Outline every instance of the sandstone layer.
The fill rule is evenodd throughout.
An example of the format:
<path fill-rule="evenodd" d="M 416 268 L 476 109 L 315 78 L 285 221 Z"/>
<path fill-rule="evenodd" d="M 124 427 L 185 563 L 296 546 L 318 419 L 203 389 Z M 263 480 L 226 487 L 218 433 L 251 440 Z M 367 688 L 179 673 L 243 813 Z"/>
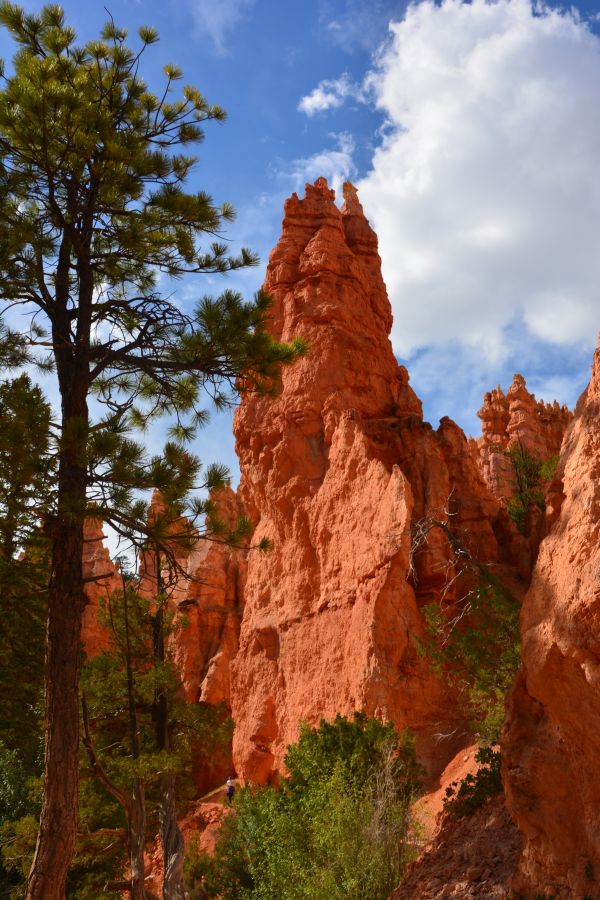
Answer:
<path fill-rule="evenodd" d="M 590 385 L 581 398 L 563 444 L 555 486 L 557 496 L 562 482 L 562 505 L 555 501 L 557 520 L 541 546 L 530 589 L 524 601 L 521 622 L 523 667 L 509 701 L 503 748 L 508 806 L 525 839 L 516 887 L 526 892 L 540 890 L 559 898 L 600 897 L 600 779 L 597 774 L 600 751 L 600 352 L 596 352 Z"/>
<path fill-rule="evenodd" d="M 361 709 L 414 730 L 421 757 L 431 771 L 440 771 L 466 736 L 449 694 L 415 652 L 413 638 L 422 632 L 423 619 L 418 607 L 439 597 L 450 576 L 448 541 L 440 529 L 432 529 L 410 573 L 409 558 L 413 527 L 425 517 L 448 518 L 478 559 L 494 565 L 504 561 L 495 531 L 502 510 L 485 484 L 462 431 L 447 418 L 436 432 L 422 420 L 421 404 L 410 387 L 406 369 L 397 364 L 389 340 L 391 310 L 381 273 L 376 236 L 369 226 L 352 185 L 344 185 L 344 205 L 339 210 L 325 180 L 320 178 L 301 201 L 295 194 L 286 203 L 281 239 L 271 254 L 264 287 L 273 297 L 272 334 L 285 341 L 301 335 L 309 344 L 308 356 L 284 372 L 278 399 L 246 397 L 236 413 L 234 428 L 242 476 L 238 492 L 247 512 L 257 523 L 257 536 L 271 538 L 274 547 L 267 555 L 250 554 L 239 651 L 232 665 L 232 704 L 235 723 L 234 756 L 237 772 L 248 780 L 264 782 L 281 769 L 286 746 L 297 738 L 299 724 Z"/>

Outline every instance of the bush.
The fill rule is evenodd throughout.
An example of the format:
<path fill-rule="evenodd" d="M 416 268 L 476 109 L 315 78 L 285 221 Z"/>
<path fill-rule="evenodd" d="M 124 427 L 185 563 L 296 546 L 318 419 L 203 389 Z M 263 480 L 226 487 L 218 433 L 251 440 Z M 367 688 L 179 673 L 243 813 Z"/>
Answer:
<path fill-rule="evenodd" d="M 436 674 L 443 676 L 455 686 L 465 701 L 466 711 L 471 720 L 471 726 L 485 742 L 493 742 L 498 739 L 504 716 L 504 698 L 513 681 L 520 663 L 519 603 L 507 588 L 484 567 L 480 565 L 477 583 L 458 605 L 445 606 L 435 603 L 425 606 L 426 629 L 424 637 L 417 641 L 417 651 L 427 658 Z"/>
<path fill-rule="evenodd" d="M 510 517 L 520 532 L 525 533 L 526 517 L 531 506 L 536 505 L 540 510 L 545 510 L 545 503 L 543 485 L 552 480 L 558 463 L 558 455 L 544 461 L 537 454 L 529 451 L 519 443 L 510 446 L 505 452 L 512 465 L 514 473 L 513 485 L 513 495 L 506 502 L 506 508 Z"/>
<path fill-rule="evenodd" d="M 406 733 L 399 737 L 391 725 L 384 725 L 357 712 L 352 721 L 338 715 L 333 723 L 322 721 L 318 729 L 302 726 L 298 743 L 289 747 L 285 762 L 290 776 L 281 780 L 279 787 L 244 788 L 236 794 L 235 813 L 224 820 L 214 859 L 209 859 L 192 846 L 186 861 L 187 884 L 191 898 L 221 897 L 225 900 L 308 900 L 341 900 L 345 898 L 387 898 L 414 853 L 409 842 L 410 804 L 418 783 L 419 769 L 411 740 Z"/>
<path fill-rule="evenodd" d="M 455 782 L 446 789 L 446 796 L 444 800 L 444 809 L 459 817 L 471 815 L 476 809 L 480 808 L 489 797 L 502 793 L 503 789 L 500 770 L 501 753 L 488 746 L 479 749 L 475 757 L 480 766 L 475 774 L 468 774 L 459 784 Z"/>

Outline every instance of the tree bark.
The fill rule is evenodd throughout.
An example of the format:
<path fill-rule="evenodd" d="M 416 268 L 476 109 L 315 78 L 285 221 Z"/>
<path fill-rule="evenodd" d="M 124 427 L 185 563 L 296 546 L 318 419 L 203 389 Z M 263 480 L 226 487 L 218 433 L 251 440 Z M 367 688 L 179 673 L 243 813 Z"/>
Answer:
<path fill-rule="evenodd" d="M 160 835 L 163 852 L 163 900 L 184 900 L 183 867 L 185 846 L 182 834 L 177 823 L 175 804 L 175 777 L 171 775 L 163 778 L 161 782 L 161 806 L 159 815 L 160 827 Z"/>
<path fill-rule="evenodd" d="M 51 324 L 61 401 L 61 431 L 56 517 L 47 523 L 47 531 L 52 542 L 52 568 L 50 582 L 45 671 L 45 758 L 42 808 L 34 858 L 27 883 L 26 900 L 64 900 L 66 889 L 66 881 L 75 846 L 78 818 L 79 744 L 79 680 L 81 664 L 81 631 L 83 612 L 86 604 L 82 568 L 87 480 L 86 460 L 89 419 L 87 396 L 89 385 L 89 331 L 73 347 L 68 306 L 70 243 L 66 236 L 60 248 L 56 288 L 56 311 Z"/>
<path fill-rule="evenodd" d="M 134 779 L 131 802 L 129 808 L 128 825 L 130 849 L 131 883 L 130 891 L 132 900 L 146 900 L 147 895 L 145 889 L 145 865 L 144 858 L 146 823 L 144 787 L 140 778 Z"/>
<path fill-rule="evenodd" d="M 83 611 L 86 603 L 82 578 L 83 521 L 63 521 L 55 526 L 53 538 L 53 561 L 49 595 L 45 685 L 45 715 L 46 723 L 44 787 L 39 829 L 34 858 L 27 886 L 26 900 L 64 900 L 67 875 L 74 851 L 78 819 L 79 731 L 78 690 L 81 651 L 80 638 Z"/>

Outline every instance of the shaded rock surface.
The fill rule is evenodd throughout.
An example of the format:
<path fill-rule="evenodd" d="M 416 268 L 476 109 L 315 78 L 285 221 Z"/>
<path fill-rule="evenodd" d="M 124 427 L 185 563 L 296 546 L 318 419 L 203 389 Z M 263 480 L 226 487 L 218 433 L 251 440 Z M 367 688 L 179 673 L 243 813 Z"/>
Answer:
<path fill-rule="evenodd" d="M 508 895 L 508 886 L 518 860 L 521 837 L 508 812 L 502 797 L 490 799 L 470 816 L 461 818 L 445 815 L 438 834 L 417 861 L 410 866 L 402 883 L 390 896 L 390 900 L 433 900 L 477 898 L 488 900 L 504 900 Z"/>
<path fill-rule="evenodd" d="M 598 773 L 600 746 L 600 350 L 596 351 L 590 384 L 577 405 L 575 417 L 565 437 L 555 483 L 555 494 L 563 493 L 558 516 L 549 535 L 542 542 L 530 589 L 524 600 L 521 623 L 523 667 L 509 701 L 503 746 L 508 808 L 526 838 L 515 887 L 527 894 L 543 886 L 546 893 L 562 898 L 600 897 L 600 780 Z"/>
<path fill-rule="evenodd" d="M 236 654 L 243 608 L 243 591 L 246 569 L 245 550 L 230 547 L 219 541 L 200 539 L 189 552 L 179 548 L 177 561 L 181 571 L 165 586 L 169 606 L 174 615 L 168 649 L 180 675 L 185 699 L 191 703 L 221 704 L 227 713 L 231 709 L 230 665 Z M 201 795 L 228 777 L 232 770 L 231 751 L 227 749 L 206 756 L 199 747 L 194 769 L 194 781 Z M 242 510 L 238 497 L 229 486 L 211 494 L 218 516 L 232 529 Z M 147 558 L 141 572 L 140 591 L 151 598 L 156 594 L 155 560 Z M 160 508 L 160 497 L 155 495 L 150 513 Z"/>

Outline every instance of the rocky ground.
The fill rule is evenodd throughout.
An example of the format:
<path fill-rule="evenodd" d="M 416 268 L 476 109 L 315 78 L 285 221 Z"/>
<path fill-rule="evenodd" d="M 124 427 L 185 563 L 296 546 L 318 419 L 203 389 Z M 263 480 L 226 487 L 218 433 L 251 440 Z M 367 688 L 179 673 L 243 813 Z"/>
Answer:
<path fill-rule="evenodd" d="M 461 818 L 445 815 L 439 832 L 416 862 L 412 864 L 404 880 L 391 896 L 389 900 L 441 900 L 445 898 L 485 898 L 489 900 L 504 900 L 508 892 L 508 883 L 515 870 L 520 849 L 520 836 L 506 809 L 503 797 L 488 799 L 484 806 L 468 817 Z"/>

